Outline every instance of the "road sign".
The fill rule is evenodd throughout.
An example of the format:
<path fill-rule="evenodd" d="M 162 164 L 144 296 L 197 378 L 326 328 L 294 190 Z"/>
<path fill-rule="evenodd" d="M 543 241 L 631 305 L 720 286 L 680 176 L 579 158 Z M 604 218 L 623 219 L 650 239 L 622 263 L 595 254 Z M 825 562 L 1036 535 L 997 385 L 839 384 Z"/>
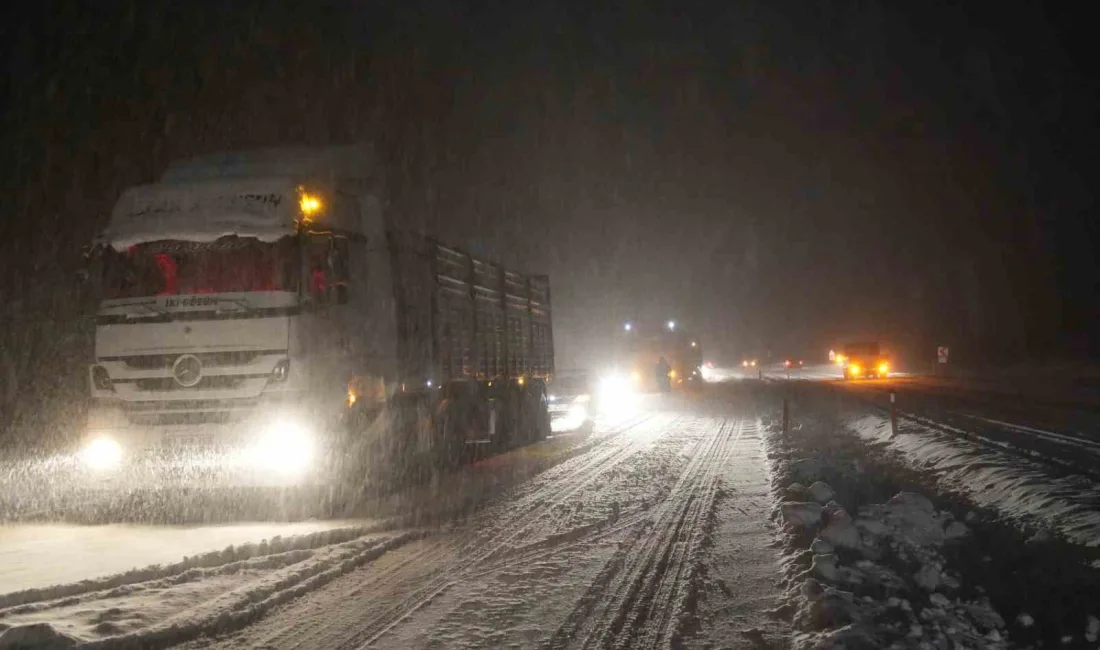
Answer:
<path fill-rule="evenodd" d="M 943 364 L 948 363 L 949 350 L 948 346 L 938 346 L 937 353 L 938 363 Z"/>

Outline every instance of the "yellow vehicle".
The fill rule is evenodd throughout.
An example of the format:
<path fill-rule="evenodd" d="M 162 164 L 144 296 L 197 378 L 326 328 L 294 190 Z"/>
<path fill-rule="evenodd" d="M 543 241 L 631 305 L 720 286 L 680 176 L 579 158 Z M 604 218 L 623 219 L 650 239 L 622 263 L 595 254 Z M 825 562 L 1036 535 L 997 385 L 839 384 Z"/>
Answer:
<path fill-rule="evenodd" d="M 887 377 L 891 369 L 889 359 L 882 353 L 878 342 L 859 342 L 846 345 L 840 358 L 845 379 L 871 378 L 878 378 Z"/>

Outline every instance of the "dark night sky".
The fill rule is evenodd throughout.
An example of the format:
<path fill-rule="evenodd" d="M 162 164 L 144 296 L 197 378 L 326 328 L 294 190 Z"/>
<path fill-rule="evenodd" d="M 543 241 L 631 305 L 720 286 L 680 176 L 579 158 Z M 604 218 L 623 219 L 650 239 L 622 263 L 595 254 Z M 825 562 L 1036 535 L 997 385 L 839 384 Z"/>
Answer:
<path fill-rule="evenodd" d="M 940 2 L 882 9 L 877 3 L 623 3 L 595 9 L 587 3 L 368 3 L 372 10 L 157 1 L 90 10 L 84 3 L 46 3 L 4 22 L 9 68 L 4 136 L 6 216 L 2 243 L 5 303 L 57 318 L 62 308 L 41 296 L 42 277 L 66 282 L 80 247 L 99 227 L 122 186 L 152 179 L 171 158 L 218 149 L 373 138 L 390 163 L 393 213 L 403 220 L 553 277 L 560 362 L 570 366 L 590 357 L 623 320 L 674 317 L 701 334 L 706 350 L 729 357 L 766 347 L 820 355 L 828 344 L 855 336 L 876 336 L 911 356 L 931 354 L 935 343 L 950 343 L 961 360 L 1003 362 L 1097 353 L 1096 212 L 1090 168 L 1095 167 L 1097 83 L 1078 16 L 1050 14 L 1036 6 L 987 12 Z"/>

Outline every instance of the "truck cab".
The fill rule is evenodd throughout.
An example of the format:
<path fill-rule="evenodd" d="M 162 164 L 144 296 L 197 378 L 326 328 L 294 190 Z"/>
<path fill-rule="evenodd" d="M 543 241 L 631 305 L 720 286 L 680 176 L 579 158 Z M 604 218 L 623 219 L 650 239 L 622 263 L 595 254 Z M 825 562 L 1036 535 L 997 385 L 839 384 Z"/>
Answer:
<path fill-rule="evenodd" d="M 667 385 L 673 388 L 702 383 L 702 349 L 699 340 L 694 336 L 677 328 L 673 320 L 658 327 L 631 323 L 631 327 L 623 331 L 616 343 L 614 356 L 617 371 L 628 377 L 632 387 L 641 392 L 654 392 L 660 390 L 662 382 L 657 375 L 662 358 L 668 366 Z"/>
<path fill-rule="evenodd" d="M 92 399 L 81 456 L 92 469 L 110 469 L 135 460 L 179 455 L 180 450 L 229 450 L 221 460 L 262 475 L 300 475 L 325 472 L 324 461 L 348 455 L 348 449 L 390 450 L 392 454 L 455 455 L 467 442 L 498 439 L 509 423 L 529 425 L 545 415 L 545 382 L 552 374 L 548 283 L 506 270 L 420 235 L 400 232 L 383 221 L 376 168 L 369 147 L 350 146 L 321 149 L 280 149 L 209 156 L 173 164 L 156 183 L 127 189 L 120 197 L 93 256 L 101 300 L 96 314 L 95 357 L 87 369 Z M 349 446 L 348 438 L 386 419 L 372 434 L 391 438 Z M 402 423 L 411 430 L 395 436 L 393 428 Z"/>
<path fill-rule="evenodd" d="M 882 352 L 877 342 L 858 342 L 844 345 L 842 356 L 842 370 L 844 379 L 875 378 L 888 377 L 890 370 L 889 359 Z"/>

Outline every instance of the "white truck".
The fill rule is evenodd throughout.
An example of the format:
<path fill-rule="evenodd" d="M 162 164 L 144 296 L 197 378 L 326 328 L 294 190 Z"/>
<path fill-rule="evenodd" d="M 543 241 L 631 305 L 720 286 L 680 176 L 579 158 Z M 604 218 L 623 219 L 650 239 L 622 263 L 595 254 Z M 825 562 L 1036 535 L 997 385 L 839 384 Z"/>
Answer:
<path fill-rule="evenodd" d="M 92 256 L 102 298 L 96 316 L 95 359 L 88 369 L 93 404 L 79 456 L 92 471 L 116 470 L 150 459 L 201 459 L 266 475 L 300 475 L 383 467 L 454 464 L 476 444 L 499 450 L 539 439 L 548 434 L 547 385 L 554 371 L 549 282 L 545 276 L 524 275 L 419 234 L 404 231 L 382 212 L 379 170 L 369 147 L 351 146 L 319 149 L 280 149 L 208 156 L 172 164 L 157 182 L 124 191 Z"/>

